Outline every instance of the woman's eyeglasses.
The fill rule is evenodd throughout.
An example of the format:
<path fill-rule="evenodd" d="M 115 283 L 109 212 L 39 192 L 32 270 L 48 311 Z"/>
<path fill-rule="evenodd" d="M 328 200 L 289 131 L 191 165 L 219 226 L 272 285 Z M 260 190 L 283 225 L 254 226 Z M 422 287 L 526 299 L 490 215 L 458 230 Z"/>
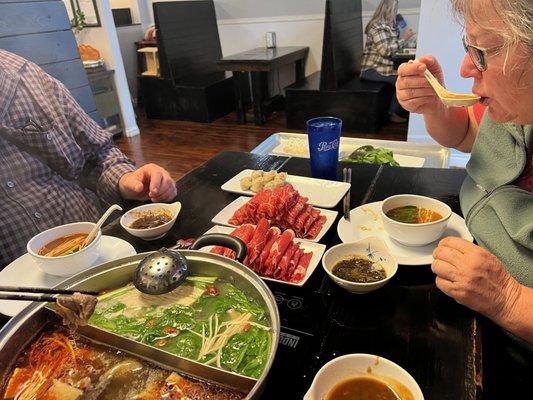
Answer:
<path fill-rule="evenodd" d="M 469 44 L 468 40 L 466 35 L 463 35 L 462 41 L 465 50 L 469 55 L 473 63 L 477 69 L 481 72 L 485 71 L 487 68 L 487 58 L 489 54 L 494 52 L 502 48 L 504 46 L 497 46 L 490 48 L 484 48 Z"/>

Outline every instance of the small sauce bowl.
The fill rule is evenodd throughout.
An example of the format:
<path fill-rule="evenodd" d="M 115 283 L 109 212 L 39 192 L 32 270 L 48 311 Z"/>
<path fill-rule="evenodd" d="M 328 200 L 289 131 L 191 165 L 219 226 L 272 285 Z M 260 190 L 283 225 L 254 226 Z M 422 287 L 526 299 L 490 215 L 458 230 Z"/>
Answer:
<path fill-rule="evenodd" d="M 356 242 L 339 244 L 329 249 L 324 255 L 322 259 L 322 264 L 324 269 L 331 279 L 338 285 L 351 293 L 362 294 L 379 289 L 385 285 L 396 273 L 398 269 L 398 263 L 384 242 L 380 238 L 374 237 L 367 237 Z M 334 275 L 332 271 L 337 262 L 352 255 L 358 255 L 365 256 L 370 260 L 379 263 L 385 271 L 386 278 L 378 281 L 367 283 L 355 282 L 342 279 Z"/>
<path fill-rule="evenodd" d="M 132 209 L 122 215 L 120 222 L 121 226 L 129 233 L 132 235 L 148 241 L 155 240 L 165 236 L 166 234 L 172 227 L 176 221 L 182 207 L 180 202 L 175 202 L 170 204 L 164 203 L 154 203 L 142 205 Z M 160 209 L 166 209 L 172 213 L 172 219 L 161 225 L 152 228 L 140 229 L 131 228 L 130 226 L 137 218 L 136 213 L 147 211 L 154 211 Z"/>

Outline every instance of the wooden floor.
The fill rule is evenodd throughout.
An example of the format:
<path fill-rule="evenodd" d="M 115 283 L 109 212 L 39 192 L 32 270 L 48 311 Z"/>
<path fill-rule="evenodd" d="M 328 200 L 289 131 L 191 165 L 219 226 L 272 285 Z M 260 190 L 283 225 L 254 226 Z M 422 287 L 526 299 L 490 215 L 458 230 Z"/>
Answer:
<path fill-rule="evenodd" d="M 141 116 L 138 121 L 141 134 L 132 138 L 121 137 L 116 140 L 117 146 L 129 157 L 139 165 L 147 163 L 156 163 L 167 169 L 175 179 L 178 179 L 216 154 L 223 150 L 244 151 L 250 151 L 273 133 L 282 132 L 295 132 L 304 133 L 304 131 L 290 130 L 286 128 L 284 111 L 271 114 L 265 126 L 256 126 L 252 123 L 242 124 L 237 124 L 235 112 L 210 124 L 181 121 L 159 120 L 149 120 Z M 371 138 L 376 139 L 405 141 L 407 136 L 407 124 L 388 124 L 377 133 L 352 133 L 343 131 L 342 136 Z"/>

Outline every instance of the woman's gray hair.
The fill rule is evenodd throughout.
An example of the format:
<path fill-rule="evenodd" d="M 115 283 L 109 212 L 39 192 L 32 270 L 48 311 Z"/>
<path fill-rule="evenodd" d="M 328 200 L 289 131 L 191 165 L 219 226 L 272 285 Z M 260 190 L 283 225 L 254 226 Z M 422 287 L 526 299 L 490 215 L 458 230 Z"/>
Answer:
<path fill-rule="evenodd" d="M 508 30 L 502 31 L 490 24 L 490 21 L 480 21 L 479 16 L 480 12 L 479 8 L 474 8 L 473 0 L 451 0 L 453 9 L 458 16 L 462 17 L 467 21 L 471 21 L 479 25 L 483 28 L 494 32 L 503 37 L 505 41 L 505 46 L 509 49 L 521 43 L 527 46 L 532 53 L 533 49 L 533 0 L 484 0 L 484 7 L 491 8 L 496 12 L 498 16 L 505 25 Z"/>
<path fill-rule="evenodd" d="M 505 52 L 505 57 L 503 70 L 506 74 L 509 57 L 520 44 L 526 49 L 525 54 L 521 54 L 522 61 L 513 67 L 513 69 L 521 70 L 516 82 L 521 82 L 526 73 L 532 69 L 531 62 L 533 55 L 533 0 L 484 0 L 484 7 L 493 9 L 499 18 L 505 25 L 506 29 L 502 30 L 492 24 L 491 21 L 481 20 L 479 8 L 474 7 L 474 0 L 451 0 L 452 6 L 456 16 L 467 21 L 471 21 L 487 31 L 496 33 L 504 39 L 503 48 Z"/>

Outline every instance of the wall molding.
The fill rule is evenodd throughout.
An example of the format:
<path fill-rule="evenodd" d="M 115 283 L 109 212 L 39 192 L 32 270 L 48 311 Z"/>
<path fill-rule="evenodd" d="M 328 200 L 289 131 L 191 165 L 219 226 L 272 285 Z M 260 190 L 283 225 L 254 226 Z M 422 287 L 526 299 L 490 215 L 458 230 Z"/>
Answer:
<path fill-rule="evenodd" d="M 135 126 L 130 126 L 126 128 L 124 132 L 126 137 L 132 137 L 140 134 L 140 130 L 137 125 L 133 125 Z"/>
<path fill-rule="evenodd" d="M 269 17 L 249 18 L 223 19 L 217 21 L 218 25 L 235 25 L 258 24 L 281 23 L 290 22 L 316 21 L 320 21 L 324 20 L 324 14 L 309 14 L 307 15 L 278 16 Z"/>
<path fill-rule="evenodd" d="M 217 20 L 218 26 L 235 25 L 263 24 L 297 22 L 314 21 L 324 21 L 324 14 L 308 14 L 306 15 L 274 16 L 270 17 L 243 18 L 227 19 Z M 403 15 L 418 15 L 420 12 L 420 8 L 405 8 L 398 11 Z M 362 18 L 369 19 L 373 16 L 373 11 L 362 11 Z"/>

